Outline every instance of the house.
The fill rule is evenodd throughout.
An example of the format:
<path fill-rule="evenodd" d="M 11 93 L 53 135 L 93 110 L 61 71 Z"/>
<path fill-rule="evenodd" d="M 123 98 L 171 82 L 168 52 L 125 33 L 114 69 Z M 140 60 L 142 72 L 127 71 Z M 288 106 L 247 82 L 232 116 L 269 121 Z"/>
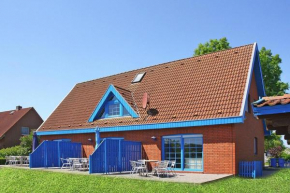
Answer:
<path fill-rule="evenodd" d="M 174 61 L 135 70 L 76 84 L 70 92 L 44 123 L 37 129 L 37 134 L 42 140 L 69 139 L 74 142 L 81 142 L 84 156 L 88 157 L 94 151 L 96 143 L 95 133 L 98 128 L 101 138 L 114 137 L 121 137 L 127 140 L 142 142 L 143 158 L 157 160 L 176 160 L 176 170 L 183 172 L 196 172 L 216 174 L 238 174 L 238 161 L 264 161 L 264 125 L 262 120 L 257 120 L 253 115 L 251 103 L 265 96 L 257 44 L 247 45 L 213 53 Z"/>
<path fill-rule="evenodd" d="M 29 135 L 32 129 L 37 129 L 43 122 L 42 118 L 39 115 L 33 107 L 27 108 L 23 108 L 20 106 L 16 106 L 16 109 L 8 111 L 2 112 L 0 112 L 0 149 L 17 145 L 21 144 L 19 138 L 25 135 Z"/>
<path fill-rule="evenodd" d="M 265 119 L 266 121 L 267 129 L 271 131 L 275 131 L 277 135 L 284 135 L 284 139 L 287 140 L 288 146 L 290 143 L 290 135 L 289 131 L 290 127 L 290 94 L 285 94 L 281 96 L 264 97 L 253 103 L 254 115 L 259 119 Z"/>

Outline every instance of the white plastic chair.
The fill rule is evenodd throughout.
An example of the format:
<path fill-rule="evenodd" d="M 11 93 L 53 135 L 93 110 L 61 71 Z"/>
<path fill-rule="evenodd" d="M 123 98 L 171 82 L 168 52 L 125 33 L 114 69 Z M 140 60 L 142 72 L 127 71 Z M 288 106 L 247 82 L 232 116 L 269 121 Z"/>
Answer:
<path fill-rule="evenodd" d="M 169 161 L 162 161 L 158 162 L 157 168 L 156 166 L 154 169 L 157 174 L 159 178 L 161 174 L 165 175 L 166 174 L 168 178 L 169 171 L 168 166 Z"/>
<path fill-rule="evenodd" d="M 67 168 L 71 168 L 71 161 L 68 159 L 61 158 L 62 165 L 61 169 Z"/>
<path fill-rule="evenodd" d="M 175 171 L 176 161 L 171 161 L 169 162 L 170 166 L 170 168 L 169 166 L 170 171 L 174 176 L 177 175 Z"/>
<path fill-rule="evenodd" d="M 140 175 L 144 174 L 144 173 L 147 169 L 147 168 L 142 161 L 141 162 L 139 161 L 130 161 L 130 163 L 132 167 L 132 169 L 130 173 L 132 174 L 137 173 L 141 174 Z"/>

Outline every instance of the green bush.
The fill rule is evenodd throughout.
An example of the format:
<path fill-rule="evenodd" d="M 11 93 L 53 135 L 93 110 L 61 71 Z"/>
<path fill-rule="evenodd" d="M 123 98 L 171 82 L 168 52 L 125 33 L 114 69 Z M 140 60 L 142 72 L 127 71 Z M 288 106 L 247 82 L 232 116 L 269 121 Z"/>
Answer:
<path fill-rule="evenodd" d="M 284 153 L 283 151 L 280 157 L 286 160 L 290 160 L 290 154 L 289 154 L 284 151 Z"/>
<path fill-rule="evenodd" d="M 27 147 L 15 146 L 13 147 L 2 149 L 0 151 L 0 158 L 5 158 L 5 156 L 28 156 L 31 151 L 32 150 L 25 148 Z"/>
<path fill-rule="evenodd" d="M 29 134 L 31 135 L 24 136 L 20 138 L 20 145 L 3 149 L 0 150 L 0 158 L 5 158 L 5 156 L 28 156 L 32 151 L 32 150 L 33 132 L 33 131 Z"/>
<path fill-rule="evenodd" d="M 0 165 L 5 165 L 6 161 L 6 159 L 4 158 L 0 158 Z"/>

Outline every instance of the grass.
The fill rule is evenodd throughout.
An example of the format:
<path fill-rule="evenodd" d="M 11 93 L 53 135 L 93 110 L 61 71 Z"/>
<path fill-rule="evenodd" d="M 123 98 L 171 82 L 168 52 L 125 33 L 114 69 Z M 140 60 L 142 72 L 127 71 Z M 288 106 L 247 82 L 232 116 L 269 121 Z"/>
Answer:
<path fill-rule="evenodd" d="M 117 178 L 102 176 L 68 174 L 33 170 L 6 168 L 0 168 L 0 185 L 1 193 L 8 192 L 57 192 L 83 192 L 87 193 L 92 192 L 148 192 L 195 192 L 248 192 L 261 192 L 265 193 L 270 192 L 290 192 L 290 169 L 283 169 L 268 177 L 257 179 L 247 179 L 236 177 L 232 177 L 203 185 L 199 185 L 180 183 L 172 183 L 141 180 L 137 180 Z"/>

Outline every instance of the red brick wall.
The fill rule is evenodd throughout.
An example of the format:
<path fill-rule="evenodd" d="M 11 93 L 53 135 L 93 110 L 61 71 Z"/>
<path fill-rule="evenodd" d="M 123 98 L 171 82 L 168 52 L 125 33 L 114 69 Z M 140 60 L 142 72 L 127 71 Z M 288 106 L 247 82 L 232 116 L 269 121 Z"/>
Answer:
<path fill-rule="evenodd" d="M 204 146 L 204 173 L 217 173 L 232 174 L 236 172 L 235 167 L 235 146 L 233 140 L 233 125 L 222 125 L 220 126 L 198 127 L 187 128 L 165 129 L 138 131 L 115 132 L 101 133 L 101 138 L 108 137 L 123 137 L 127 140 L 137 141 L 141 141 L 143 146 L 144 154 L 144 158 L 150 159 L 154 159 L 161 160 L 161 137 L 166 135 L 191 133 L 196 134 L 203 134 Z M 88 157 L 92 153 L 94 149 L 94 144 L 95 138 L 94 134 L 72 134 L 74 135 L 42 136 L 41 139 L 44 140 L 61 139 L 68 138 L 75 142 L 80 142 L 83 144 L 84 152 L 84 156 Z M 157 140 L 155 141 L 151 139 L 152 136 L 156 136 Z M 89 138 L 93 140 L 91 143 L 88 139 Z"/>
<path fill-rule="evenodd" d="M 251 109 L 250 113 L 246 112 L 246 119 L 244 123 L 242 124 L 238 124 L 234 125 L 234 129 L 236 144 L 236 162 L 243 161 L 264 161 L 264 134 L 263 125 L 262 121 L 255 118 L 253 114 Z M 253 101 L 258 99 L 259 97 L 257 91 L 256 83 L 254 75 L 253 75 L 250 88 L 250 102 L 254 102 Z M 258 154 L 254 156 L 254 137 L 258 137 Z"/>

